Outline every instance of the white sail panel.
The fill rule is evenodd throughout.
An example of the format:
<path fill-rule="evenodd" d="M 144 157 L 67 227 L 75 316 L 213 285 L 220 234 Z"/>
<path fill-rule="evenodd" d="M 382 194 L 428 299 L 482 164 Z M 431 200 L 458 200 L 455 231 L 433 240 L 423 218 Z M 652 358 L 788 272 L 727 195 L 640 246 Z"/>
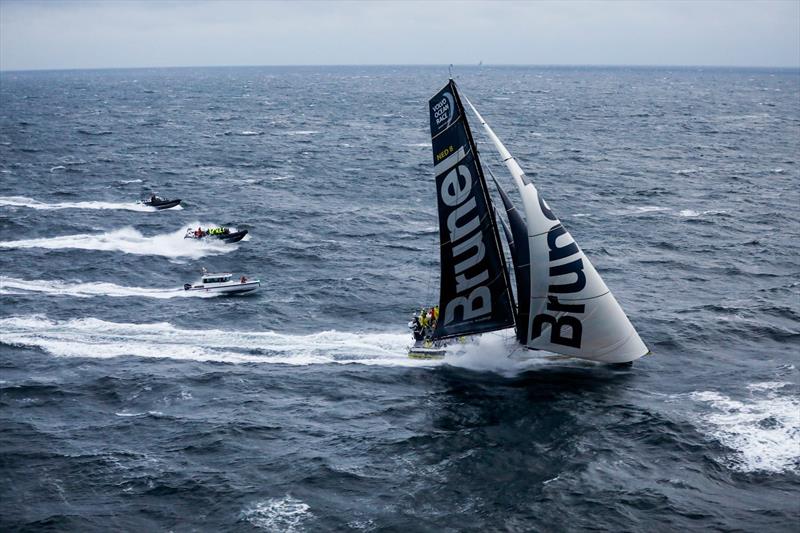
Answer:
<path fill-rule="evenodd" d="M 468 99 L 464 98 L 483 126 L 511 174 L 521 195 L 528 228 L 528 242 L 531 261 L 531 303 L 527 347 L 600 362 L 621 363 L 633 361 L 649 352 L 623 311 L 589 260 L 547 205 L 514 158 Z"/>

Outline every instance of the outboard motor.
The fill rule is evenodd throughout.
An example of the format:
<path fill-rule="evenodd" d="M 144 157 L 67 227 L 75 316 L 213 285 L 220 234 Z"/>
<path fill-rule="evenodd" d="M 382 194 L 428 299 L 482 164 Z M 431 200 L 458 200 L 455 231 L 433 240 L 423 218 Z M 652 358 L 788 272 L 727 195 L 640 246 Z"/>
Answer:
<path fill-rule="evenodd" d="M 192 285 L 190 283 L 186 283 L 185 285 L 184 283 L 184 290 L 188 290 L 192 288 Z"/>

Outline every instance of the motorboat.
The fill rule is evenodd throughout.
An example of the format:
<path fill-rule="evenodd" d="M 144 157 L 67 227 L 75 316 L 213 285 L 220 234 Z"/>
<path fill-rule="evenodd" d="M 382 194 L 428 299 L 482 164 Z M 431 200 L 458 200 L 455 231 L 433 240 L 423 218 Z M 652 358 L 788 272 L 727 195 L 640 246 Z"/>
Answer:
<path fill-rule="evenodd" d="M 181 203 L 181 199 L 168 200 L 155 195 L 151 195 L 148 199 L 141 202 L 144 206 L 152 207 L 158 210 L 163 210 L 175 207 Z"/>
<path fill-rule="evenodd" d="M 232 279 L 232 273 L 210 273 L 204 272 L 199 282 L 192 284 L 187 282 L 184 286 L 184 290 L 189 291 L 200 291 L 208 293 L 240 294 L 254 291 L 260 287 L 260 280 L 251 280 L 244 276 L 237 280 Z"/>
<path fill-rule="evenodd" d="M 193 239 L 216 238 L 222 240 L 227 243 L 235 243 L 240 241 L 248 234 L 248 230 L 232 231 L 229 228 L 221 227 L 209 228 L 205 229 L 199 228 L 196 229 L 188 228 L 184 238 Z"/>

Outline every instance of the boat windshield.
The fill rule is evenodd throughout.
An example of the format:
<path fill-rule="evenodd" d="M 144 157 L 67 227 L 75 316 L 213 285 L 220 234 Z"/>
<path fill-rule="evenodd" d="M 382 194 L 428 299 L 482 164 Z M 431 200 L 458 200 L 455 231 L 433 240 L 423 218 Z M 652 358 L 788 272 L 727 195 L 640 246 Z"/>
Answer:
<path fill-rule="evenodd" d="M 203 279 L 203 283 L 220 283 L 230 281 L 230 276 L 215 276 L 213 277 L 204 277 Z"/>

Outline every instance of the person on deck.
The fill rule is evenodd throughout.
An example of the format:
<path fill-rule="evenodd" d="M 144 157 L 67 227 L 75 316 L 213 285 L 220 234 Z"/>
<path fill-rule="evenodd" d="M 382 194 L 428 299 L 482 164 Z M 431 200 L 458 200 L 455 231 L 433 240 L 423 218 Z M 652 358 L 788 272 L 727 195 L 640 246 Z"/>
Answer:
<path fill-rule="evenodd" d="M 428 327 L 427 314 L 424 308 L 423 308 L 420 314 L 419 318 L 419 322 L 423 329 L 424 329 Z"/>

